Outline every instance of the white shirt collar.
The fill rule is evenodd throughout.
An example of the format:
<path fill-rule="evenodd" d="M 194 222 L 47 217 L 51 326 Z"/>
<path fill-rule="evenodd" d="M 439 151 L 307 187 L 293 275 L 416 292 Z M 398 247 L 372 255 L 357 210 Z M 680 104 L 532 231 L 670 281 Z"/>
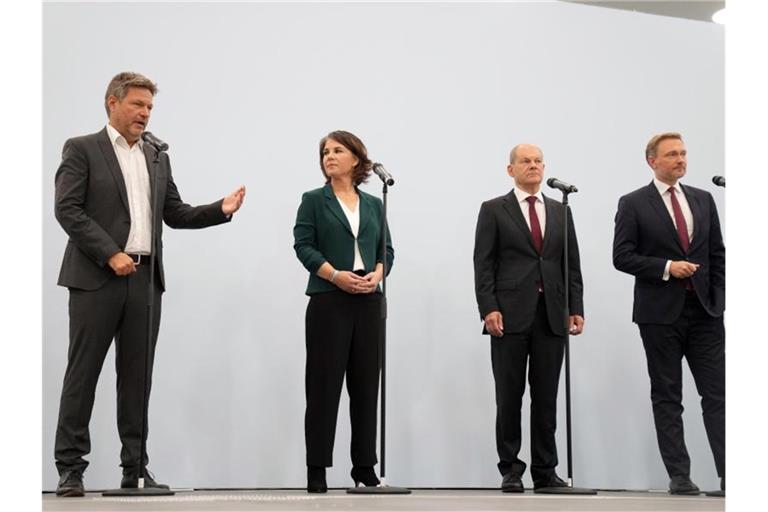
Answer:
<path fill-rule="evenodd" d="M 117 130 L 108 123 L 106 126 L 109 137 L 113 146 L 119 143 L 126 147 L 130 147 L 127 142 L 124 136 L 120 134 Z M 140 138 L 137 142 L 140 150 L 143 150 L 143 140 Z"/>
<path fill-rule="evenodd" d="M 532 195 L 528 193 L 528 192 L 518 188 L 514 188 L 513 191 L 519 203 L 526 202 L 528 197 Z M 537 202 L 543 202 L 543 196 L 540 188 L 539 191 L 535 194 L 533 196 L 537 198 Z"/>
<path fill-rule="evenodd" d="M 659 180 L 654 176 L 653 182 L 657 189 L 660 195 L 662 195 L 669 190 L 670 187 L 671 186 Z M 678 195 L 683 193 L 679 180 L 673 187 Z"/>

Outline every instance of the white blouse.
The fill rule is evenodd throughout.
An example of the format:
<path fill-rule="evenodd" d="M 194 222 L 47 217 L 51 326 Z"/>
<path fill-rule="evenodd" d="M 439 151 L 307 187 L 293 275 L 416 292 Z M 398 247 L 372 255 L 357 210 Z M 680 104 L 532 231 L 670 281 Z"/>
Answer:
<path fill-rule="evenodd" d="M 337 196 L 337 200 L 346 216 L 351 228 L 352 233 L 355 237 L 353 270 L 364 270 L 365 268 L 361 255 L 357 238 L 359 229 L 360 219 L 359 211 L 360 199 L 358 198 L 354 211 L 349 209 L 344 202 Z"/>

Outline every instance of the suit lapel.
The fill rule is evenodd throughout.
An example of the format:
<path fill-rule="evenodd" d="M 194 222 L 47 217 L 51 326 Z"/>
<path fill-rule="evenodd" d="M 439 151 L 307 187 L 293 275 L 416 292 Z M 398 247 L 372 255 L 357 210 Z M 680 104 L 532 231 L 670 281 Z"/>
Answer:
<path fill-rule="evenodd" d="M 113 147 L 108 135 L 106 127 L 98 135 L 98 144 L 105 158 L 106 163 L 118 189 L 120 197 L 125 207 L 126 211 L 130 211 L 129 206 L 126 187 L 123 175 Z"/>
<path fill-rule="evenodd" d="M 535 248 L 530 230 L 525 220 L 513 188 L 513 190 L 504 197 L 503 206 L 518 227 L 523 233 L 533 251 L 535 252 Z"/>
<path fill-rule="evenodd" d="M 678 245 L 682 252 L 682 247 L 678 235 L 671 217 L 656 187 L 652 181 L 647 189 L 648 193 L 647 196 L 651 205 L 659 217 L 662 224 Z"/>
<path fill-rule="evenodd" d="M 550 242 L 548 241 L 554 237 L 559 236 L 558 233 L 562 233 L 562 228 L 560 225 L 560 217 L 556 210 L 554 201 L 542 194 L 544 202 L 546 219 L 545 220 L 545 227 L 543 235 L 542 250 L 543 255 Z"/>
<path fill-rule="evenodd" d="M 352 234 L 351 227 L 338 201 L 333 192 L 331 185 L 328 184 L 324 187 L 325 205 L 346 229 L 351 236 Z"/>
<path fill-rule="evenodd" d="M 702 238 L 700 235 L 700 230 L 702 229 L 701 212 L 700 204 L 699 204 L 697 196 L 692 193 L 688 188 L 681 184 L 681 187 L 688 203 L 692 215 L 694 226 L 692 237 L 690 244 L 691 245 L 695 244 L 698 240 Z"/>
<path fill-rule="evenodd" d="M 145 158 L 150 188 L 150 208 L 154 209 L 153 201 L 155 197 L 156 189 L 155 191 L 156 186 L 155 179 L 157 171 L 156 167 L 158 164 L 156 160 L 157 154 L 153 148 L 148 144 L 143 144 L 142 148 Z"/>
<path fill-rule="evenodd" d="M 359 203 L 359 209 L 360 223 L 358 231 L 358 240 L 362 235 L 365 230 L 369 224 L 371 220 L 373 211 L 373 207 L 368 197 L 364 196 L 362 192 L 358 191 Z"/>

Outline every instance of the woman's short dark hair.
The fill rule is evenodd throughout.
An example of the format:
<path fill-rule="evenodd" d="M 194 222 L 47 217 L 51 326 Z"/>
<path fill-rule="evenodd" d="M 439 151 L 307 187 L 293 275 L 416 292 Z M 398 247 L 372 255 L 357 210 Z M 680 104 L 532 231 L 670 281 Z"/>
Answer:
<path fill-rule="evenodd" d="M 356 136 L 348 131 L 338 130 L 330 133 L 321 139 L 319 146 L 319 154 L 321 170 L 326 179 L 326 183 L 330 183 L 330 179 L 326 173 L 323 164 L 323 156 L 325 145 L 328 140 L 332 140 L 342 145 L 346 148 L 358 159 L 358 163 L 353 170 L 352 175 L 352 179 L 355 187 L 367 181 L 370 174 L 373 163 L 368 157 L 366 148 L 362 141 Z"/>

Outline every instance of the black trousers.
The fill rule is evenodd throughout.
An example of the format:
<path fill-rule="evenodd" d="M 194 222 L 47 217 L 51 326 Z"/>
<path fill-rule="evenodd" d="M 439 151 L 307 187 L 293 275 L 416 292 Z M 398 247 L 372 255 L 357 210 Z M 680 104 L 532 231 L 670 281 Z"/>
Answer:
<path fill-rule="evenodd" d="M 143 403 L 146 348 L 149 265 L 138 265 L 136 273 L 122 277 L 114 276 L 102 287 L 93 291 L 69 289 L 69 338 L 68 361 L 62 389 L 55 443 L 56 466 L 60 474 L 69 470 L 84 471 L 89 464 L 83 457 L 91 450 L 89 426 L 98 378 L 111 342 L 115 340 L 115 364 L 117 376 L 117 425 L 122 447 L 120 458 L 124 473 L 137 471 L 142 435 L 142 415 L 146 412 L 148 400 Z M 151 342 L 149 376 L 151 384 L 152 365 L 159 326 L 161 309 L 161 291 L 156 283 L 154 293 L 153 332 Z"/>
<path fill-rule="evenodd" d="M 690 460 L 684 440 L 682 394 L 682 357 L 686 358 L 700 396 L 705 429 L 714 458 L 718 476 L 725 477 L 725 335 L 722 317 L 713 318 L 704 309 L 695 294 L 688 292 L 683 312 L 672 325 L 638 324 L 646 353 L 651 386 L 651 396 L 657 437 L 662 459 L 670 476 L 688 476 L 690 472 Z"/>
<path fill-rule="evenodd" d="M 382 294 L 348 294 L 340 290 L 311 296 L 306 313 L 306 376 L 305 381 L 307 405 L 305 419 L 306 462 L 308 466 L 331 467 L 341 388 L 345 375 L 349 397 L 351 428 L 351 459 L 354 466 L 370 467 L 377 463 L 376 450 L 378 384 L 380 362 L 379 353 L 382 316 Z"/>
<path fill-rule="evenodd" d="M 502 338 L 491 337 L 491 353 L 496 395 L 497 414 L 496 419 L 496 440 L 499 459 L 498 468 L 503 476 L 510 472 L 521 477 L 527 466 L 518 456 L 521 446 L 521 410 L 526 381 L 526 367 L 529 362 L 528 377 L 531 401 L 530 422 L 531 450 L 531 473 L 534 483 L 548 479 L 555 471 L 558 461 L 555 437 L 559 378 L 564 354 L 565 337 L 554 334 L 549 326 L 543 294 L 540 294 L 533 324 L 523 332 L 505 334 Z"/>

